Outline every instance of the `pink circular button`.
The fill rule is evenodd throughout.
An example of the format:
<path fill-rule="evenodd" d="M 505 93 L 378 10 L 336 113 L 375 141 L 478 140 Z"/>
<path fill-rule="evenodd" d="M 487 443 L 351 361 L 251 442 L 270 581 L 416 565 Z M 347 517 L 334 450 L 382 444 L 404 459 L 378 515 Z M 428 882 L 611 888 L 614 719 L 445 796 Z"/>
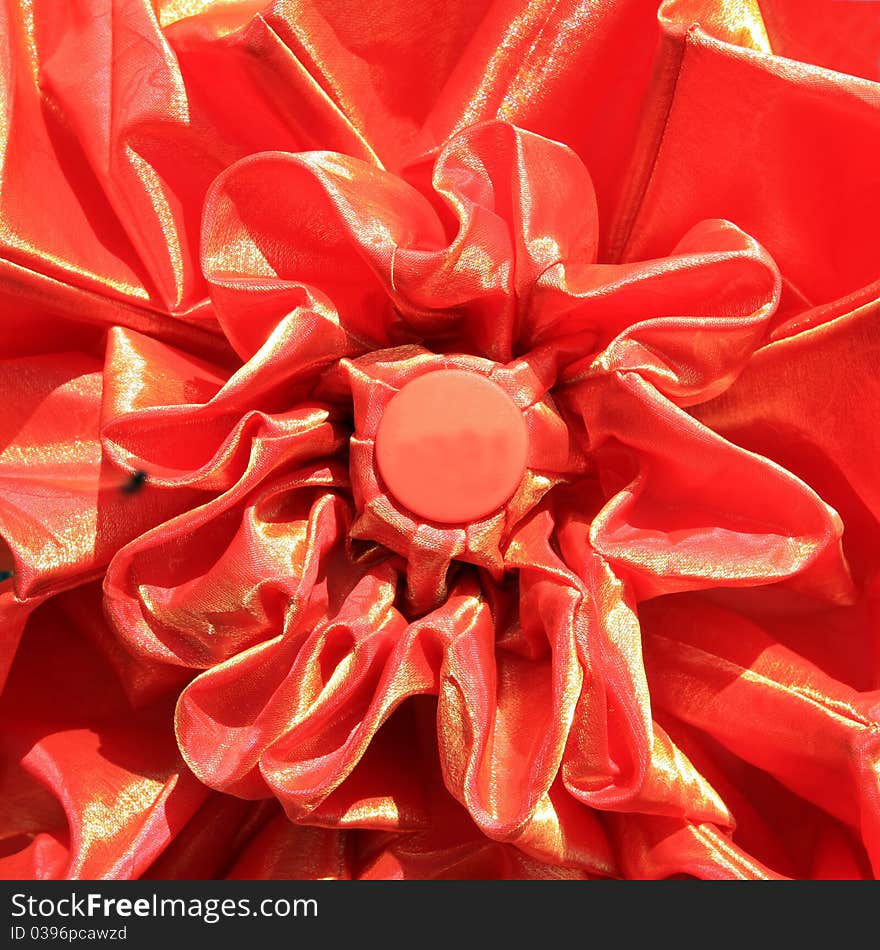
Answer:
<path fill-rule="evenodd" d="M 526 467 L 528 439 L 523 415 L 507 393 L 487 377 L 461 370 L 439 370 L 422 375 L 403 386 L 389 403 L 379 423 L 375 444 L 378 469 L 390 493 L 414 514 L 433 522 L 454 523 L 474 521 L 493 513 L 509 499 L 521 481 Z"/>

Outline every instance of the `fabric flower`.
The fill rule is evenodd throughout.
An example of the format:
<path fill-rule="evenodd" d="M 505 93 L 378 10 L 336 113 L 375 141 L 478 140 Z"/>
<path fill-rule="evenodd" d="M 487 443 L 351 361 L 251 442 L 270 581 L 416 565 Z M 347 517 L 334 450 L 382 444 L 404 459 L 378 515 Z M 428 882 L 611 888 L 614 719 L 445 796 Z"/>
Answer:
<path fill-rule="evenodd" d="M 706 0 L 494 6 L 482 19 L 457 4 L 436 24 L 422 8 L 384 6 L 356 29 L 338 4 L 207 4 L 194 17 L 134 0 L 80 0 L 58 15 L 41 6 L 6 25 L 7 40 L 32 71 L 5 75 L 15 94 L 8 135 L 40 142 L 34 168 L 4 165 L 2 281 L 11 316 L 0 371 L 9 427 L 0 456 L 3 645 L 0 741 L 8 759 L 1 873 L 32 877 L 870 877 L 880 868 L 880 763 L 876 602 L 878 503 L 871 470 L 879 451 L 862 421 L 875 402 L 877 275 L 866 237 L 878 195 L 862 143 L 880 135 L 880 118 L 869 64 L 805 32 L 781 4 L 773 16 Z M 477 381 L 507 407 L 524 452 L 506 495 L 468 519 L 407 503 L 383 462 L 382 429 L 410 386 L 449 377 Z M 479 419 L 468 433 L 471 470 L 506 451 Z M 434 66 L 413 82 L 427 29 L 445 38 Z M 433 446 L 438 485 L 462 458 Z M 52 228 L 28 201 L 67 210 Z M 46 175 L 39 199 L 26 187 L 37 172 Z M 455 410 L 431 402 L 424 423 Z"/>

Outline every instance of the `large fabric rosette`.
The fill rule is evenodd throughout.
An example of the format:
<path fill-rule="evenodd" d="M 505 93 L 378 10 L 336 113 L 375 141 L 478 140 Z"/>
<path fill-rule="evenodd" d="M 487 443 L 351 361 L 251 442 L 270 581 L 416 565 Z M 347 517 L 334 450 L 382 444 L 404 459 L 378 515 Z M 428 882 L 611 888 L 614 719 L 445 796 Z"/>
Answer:
<path fill-rule="evenodd" d="M 880 72 L 869 54 L 880 24 L 867 3 L 765 1 L 645 0 L 475 4 L 131 0 L 11 1 L 3 7 L 0 388 L 5 398 L 0 445 L 0 876 L 32 878 L 661 878 L 875 877 L 880 869 L 880 676 L 877 385 Z M 523 462 L 505 497 L 458 519 L 408 504 L 382 460 L 382 427 L 411 386 L 450 378 L 491 389 L 524 434 Z M 470 433 L 475 453 L 498 450 L 488 430 Z"/>

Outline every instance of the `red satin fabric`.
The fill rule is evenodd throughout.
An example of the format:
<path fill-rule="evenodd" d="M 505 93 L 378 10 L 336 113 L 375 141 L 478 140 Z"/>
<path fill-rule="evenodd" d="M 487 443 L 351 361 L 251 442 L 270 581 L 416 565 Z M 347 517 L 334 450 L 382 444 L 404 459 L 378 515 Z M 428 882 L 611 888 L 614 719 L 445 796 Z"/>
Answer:
<path fill-rule="evenodd" d="M 880 20 L 873 4 L 830 0 L 498 0 L 489 4 L 332 0 L 7 0 L 1 5 L 0 394 L 0 665 L 0 876 L 8 878 L 868 878 L 880 873 L 880 439 L 878 220 L 880 216 Z M 444 367 L 487 375 L 511 396 L 530 433 L 526 475 L 503 509 L 469 525 L 431 524 L 408 512 L 385 488 L 375 462 L 376 426 L 393 394 L 416 376 Z M 138 492 L 120 490 L 137 470 L 148 476 Z"/>

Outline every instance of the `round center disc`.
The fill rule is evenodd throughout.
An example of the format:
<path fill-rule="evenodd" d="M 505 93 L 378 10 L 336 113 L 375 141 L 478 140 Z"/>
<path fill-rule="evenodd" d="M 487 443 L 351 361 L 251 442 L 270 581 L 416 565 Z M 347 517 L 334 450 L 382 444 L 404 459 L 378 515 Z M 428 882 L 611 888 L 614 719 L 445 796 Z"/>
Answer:
<path fill-rule="evenodd" d="M 380 421 L 375 442 L 378 469 L 390 493 L 411 512 L 427 520 L 448 523 L 467 522 L 483 518 L 501 507 L 513 495 L 526 469 L 528 439 L 523 415 L 505 391 L 484 376 L 461 370 L 439 370 L 422 375 L 405 385 L 390 401 Z"/>

